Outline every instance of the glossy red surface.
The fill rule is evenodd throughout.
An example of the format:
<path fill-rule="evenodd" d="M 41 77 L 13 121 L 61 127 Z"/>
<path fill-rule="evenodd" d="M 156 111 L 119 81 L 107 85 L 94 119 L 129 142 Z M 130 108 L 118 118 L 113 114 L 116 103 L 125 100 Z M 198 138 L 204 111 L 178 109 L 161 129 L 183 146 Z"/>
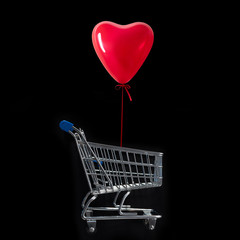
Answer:
<path fill-rule="evenodd" d="M 131 24 L 125 25 L 120 25 L 109 21 L 105 21 L 97 24 L 94 28 L 92 34 L 92 40 L 94 48 L 99 58 L 103 65 L 109 73 L 117 82 L 121 84 L 125 84 L 130 81 L 140 68 L 148 55 L 150 51 L 153 44 L 154 36 L 153 31 L 150 26 L 145 23 L 141 22 L 136 22 Z"/>

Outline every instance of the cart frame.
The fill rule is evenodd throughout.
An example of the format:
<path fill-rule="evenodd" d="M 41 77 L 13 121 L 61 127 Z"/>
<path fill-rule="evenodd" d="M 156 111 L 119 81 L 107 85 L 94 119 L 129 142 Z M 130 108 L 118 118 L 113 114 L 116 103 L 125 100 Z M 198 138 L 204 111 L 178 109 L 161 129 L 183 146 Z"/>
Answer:
<path fill-rule="evenodd" d="M 162 216 L 154 213 L 154 209 L 136 208 L 132 208 L 131 205 L 123 205 L 132 190 L 156 187 L 160 187 L 162 184 L 162 159 L 163 153 L 136 149 L 89 142 L 87 141 L 83 130 L 77 128 L 71 123 L 65 120 L 60 122 L 60 128 L 69 133 L 74 137 L 90 190 L 83 199 L 82 204 L 83 210 L 81 216 L 83 220 L 86 220 L 88 226 L 89 232 L 94 232 L 96 229 L 96 224 L 97 220 L 110 220 L 133 219 L 143 219 L 151 231 L 155 228 L 156 220 Z M 100 194 L 116 193 L 112 207 L 90 207 L 90 205 Z M 118 212 L 118 215 L 98 216 L 94 216 L 94 213 L 99 211 L 110 212 Z M 126 191 L 118 205 L 117 203 L 120 193 Z"/>

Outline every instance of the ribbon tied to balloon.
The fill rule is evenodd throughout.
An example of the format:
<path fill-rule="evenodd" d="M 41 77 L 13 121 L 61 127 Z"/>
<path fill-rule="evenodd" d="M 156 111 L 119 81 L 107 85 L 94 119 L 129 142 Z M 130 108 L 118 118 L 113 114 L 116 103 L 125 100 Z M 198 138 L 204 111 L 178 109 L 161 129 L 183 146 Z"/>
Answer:
<path fill-rule="evenodd" d="M 132 100 L 131 96 L 128 90 L 130 87 L 127 83 L 131 80 L 140 68 L 144 62 L 148 55 L 152 47 L 154 38 L 153 30 L 151 28 L 148 24 L 141 22 L 137 22 L 125 25 L 122 25 L 107 21 L 104 21 L 97 24 L 94 28 L 92 34 L 92 40 L 94 48 L 98 57 L 107 71 L 118 84 L 115 88 L 116 90 L 122 89 L 121 121 L 121 129 L 120 146 L 122 146 L 123 118 L 123 94 L 125 90 L 129 98 L 131 102 Z"/>

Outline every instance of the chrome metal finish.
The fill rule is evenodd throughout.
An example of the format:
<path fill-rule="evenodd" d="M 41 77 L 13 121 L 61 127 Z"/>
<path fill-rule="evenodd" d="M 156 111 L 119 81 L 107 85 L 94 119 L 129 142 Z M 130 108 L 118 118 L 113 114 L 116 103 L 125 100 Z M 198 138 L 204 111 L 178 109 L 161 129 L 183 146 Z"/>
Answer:
<path fill-rule="evenodd" d="M 137 208 L 132 208 L 131 205 L 123 205 L 132 190 L 156 187 L 160 187 L 162 184 L 162 153 L 150 151 L 114 146 L 90 142 L 87 141 L 83 130 L 77 128 L 73 126 L 73 131 L 69 130 L 69 132 L 74 138 L 76 142 L 84 170 L 90 190 L 83 199 L 82 204 L 82 219 L 87 221 L 89 232 L 94 232 L 96 228 L 96 224 L 97 220 L 110 220 L 133 219 L 144 219 L 151 231 L 155 228 L 156 220 L 162 216 L 160 215 L 152 214 L 153 209 Z M 100 194 L 115 193 L 116 195 L 113 201 L 113 207 L 90 207 L 90 205 Z M 119 215 L 94 216 L 94 212 L 101 211 L 108 212 L 117 211 Z M 121 200 L 119 206 L 117 203 L 119 196 L 122 191 L 126 191 Z"/>
<path fill-rule="evenodd" d="M 120 206 L 121 205 L 117 205 L 116 202 L 120 193 L 122 192 L 121 191 L 117 192 L 117 193 L 114 199 L 113 204 L 114 206 L 119 208 Z M 127 207 L 129 208 L 132 206 L 130 205 L 122 205 L 122 207 L 126 207 L 125 208 Z"/>
<path fill-rule="evenodd" d="M 137 213 L 136 212 L 132 213 L 130 213 L 122 212 L 123 209 L 126 209 L 126 205 L 123 205 L 124 202 L 127 197 L 130 193 L 130 191 L 128 191 L 123 197 L 121 203 L 119 207 L 119 214 L 122 215 L 137 215 Z"/>

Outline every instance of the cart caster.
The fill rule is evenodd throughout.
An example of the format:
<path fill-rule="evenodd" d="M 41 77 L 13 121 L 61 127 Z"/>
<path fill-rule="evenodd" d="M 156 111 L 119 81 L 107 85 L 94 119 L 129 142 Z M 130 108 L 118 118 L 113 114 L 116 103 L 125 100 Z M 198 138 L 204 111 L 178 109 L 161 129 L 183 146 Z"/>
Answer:
<path fill-rule="evenodd" d="M 96 221 L 87 221 L 88 228 L 88 232 L 92 234 L 92 233 L 96 232 Z"/>
<path fill-rule="evenodd" d="M 94 233 L 96 229 L 93 227 L 91 227 L 88 229 L 89 233 Z"/>
<path fill-rule="evenodd" d="M 149 230 L 154 230 L 155 229 L 156 221 L 158 219 L 154 218 L 149 218 L 151 219 L 145 219 L 145 225 L 148 226 Z"/>
<path fill-rule="evenodd" d="M 94 233 L 96 230 L 96 220 L 87 220 L 88 230 L 89 233 Z M 93 216 L 93 212 L 91 210 L 87 210 L 86 212 L 86 216 L 88 217 L 92 217 Z"/>

